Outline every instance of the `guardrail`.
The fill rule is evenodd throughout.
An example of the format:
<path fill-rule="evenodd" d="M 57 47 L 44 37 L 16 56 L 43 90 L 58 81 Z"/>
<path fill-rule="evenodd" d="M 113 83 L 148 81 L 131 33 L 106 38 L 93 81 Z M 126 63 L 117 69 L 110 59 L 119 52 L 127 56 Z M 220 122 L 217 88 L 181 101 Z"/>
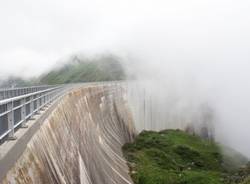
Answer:
<path fill-rule="evenodd" d="M 0 100 L 1 100 L 14 97 L 27 94 L 43 90 L 55 87 L 57 86 L 48 85 L 44 85 L 42 86 L 34 86 L 30 87 L 16 88 L 12 88 L 0 89 Z"/>
<path fill-rule="evenodd" d="M 24 88 L 18 88 L 3 90 L 0 89 L 0 94 L 4 91 L 13 91 L 5 94 L 9 93 L 9 97 L 14 95 L 16 97 L 7 98 L 8 95 L 5 96 L 7 99 L 0 100 L 0 144 L 7 139 L 15 139 L 15 132 L 18 128 L 22 127 L 26 127 L 26 122 L 36 113 L 40 110 L 45 106 L 49 104 L 57 98 L 63 95 L 67 89 L 68 90 L 74 87 L 88 85 L 111 85 L 122 84 L 124 81 L 108 81 L 104 82 L 92 82 L 69 84 L 65 85 L 49 86 L 40 86 Z"/>
<path fill-rule="evenodd" d="M 2 100 L 0 100 L 0 142 L 1 142 L 7 138 L 11 139 L 15 138 L 14 134 L 16 129 L 20 127 L 26 127 L 26 121 L 31 118 L 31 117 L 45 106 L 52 102 L 53 101 L 58 97 L 63 94 L 64 90 L 64 86 L 59 86 L 47 88 L 44 86 L 40 88 L 35 87 L 34 89 L 30 88 L 29 88 L 28 92 L 30 90 L 39 90 L 34 92 L 30 92 L 27 94 L 20 95 L 15 97 Z"/>

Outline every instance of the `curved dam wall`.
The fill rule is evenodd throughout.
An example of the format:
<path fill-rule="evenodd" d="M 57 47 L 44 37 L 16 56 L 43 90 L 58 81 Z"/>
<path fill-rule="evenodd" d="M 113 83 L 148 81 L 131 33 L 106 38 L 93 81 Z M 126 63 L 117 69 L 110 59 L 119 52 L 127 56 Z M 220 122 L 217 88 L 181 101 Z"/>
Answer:
<path fill-rule="evenodd" d="M 144 129 L 150 130 L 173 129 L 183 129 L 203 135 L 205 137 L 210 137 L 213 133 L 212 123 L 213 121 L 213 114 L 208 107 L 201 108 L 200 105 L 194 105 L 180 98 L 173 98 L 173 95 L 165 94 L 166 90 L 153 87 L 152 84 L 130 81 L 110 84 L 86 86 L 76 88 L 64 96 L 60 102 L 29 142 L 26 149 L 13 168 L 7 174 L 2 183 L 21 183 L 32 183 L 41 184 L 45 183 L 72 184 L 76 183 L 91 184 L 126 184 L 133 183 L 129 175 L 129 170 L 122 154 L 121 148 L 125 143 L 133 141 L 137 133 Z"/>
<path fill-rule="evenodd" d="M 31 139 L 26 149 L 13 168 L 7 174 L 2 183 L 27 183 L 43 184 L 47 183 L 58 184 L 80 184 L 127 184 L 132 183 L 131 179 L 128 173 L 128 168 L 126 162 L 123 158 L 121 148 L 124 143 L 133 141 L 136 134 L 131 112 L 129 110 L 126 94 L 126 90 L 120 85 L 100 85 L 78 88 L 73 90 L 64 96 L 58 106 L 45 121 L 41 127 Z"/>

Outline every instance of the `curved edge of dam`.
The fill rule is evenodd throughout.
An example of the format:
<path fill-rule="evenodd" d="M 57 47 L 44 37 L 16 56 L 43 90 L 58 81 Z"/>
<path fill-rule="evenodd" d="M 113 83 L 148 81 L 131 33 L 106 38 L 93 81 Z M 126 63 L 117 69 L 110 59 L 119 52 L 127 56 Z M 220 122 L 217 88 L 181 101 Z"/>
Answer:
<path fill-rule="evenodd" d="M 10 183 L 34 183 L 39 184 L 46 183 L 59 184 L 63 183 L 104 184 L 126 184 L 133 183 L 129 175 L 129 170 L 125 160 L 124 160 L 121 148 L 125 143 L 133 141 L 135 137 L 136 133 L 132 116 L 128 106 L 125 89 L 120 85 L 96 85 L 98 86 L 81 87 L 74 89 L 64 96 L 57 106 L 51 113 L 40 128 L 29 142 L 24 152 L 13 167 L 9 171 L 2 182 L 3 184 Z"/>

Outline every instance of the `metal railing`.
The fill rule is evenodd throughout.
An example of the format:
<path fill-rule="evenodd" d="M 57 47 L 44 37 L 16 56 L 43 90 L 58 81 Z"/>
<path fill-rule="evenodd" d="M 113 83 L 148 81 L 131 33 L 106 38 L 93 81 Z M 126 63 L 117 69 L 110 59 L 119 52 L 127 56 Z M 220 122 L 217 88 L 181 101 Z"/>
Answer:
<path fill-rule="evenodd" d="M 26 127 L 26 122 L 41 109 L 59 97 L 63 95 L 66 91 L 78 86 L 105 85 L 112 85 L 121 84 L 123 81 L 108 81 L 106 82 L 92 82 L 69 84 L 65 85 L 49 86 L 40 86 L 24 88 L 17 88 L 2 90 L 0 88 L 0 144 L 7 139 L 15 139 L 15 133 L 18 128 L 22 127 Z M 1 99 L 1 94 L 4 99 Z"/>
<path fill-rule="evenodd" d="M 0 143 L 7 138 L 15 138 L 15 130 L 20 127 L 26 127 L 26 121 L 32 117 L 36 113 L 44 107 L 53 101 L 58 97 L 63 94 L 65 87 L 63 86 L 57 86 L 48 88 L 44 86 L 42 87 L 36 87 L 30 88 L 26 91 L 22 91 L 20 92 L 22 95 L 2 100 L 0 100 Z M 34 92 L 30 92 L 29 90 L 34 90 Z M 22 94 L 26 92 L 28 94 Z M 18 92 L 14 93 L 15 94 Z"/>
<path fill-rule="evenodd" d="M 46 85 L 42 85 L 44 86 L 34 86 L 30 87 L 16 88 L 12 88 L 0 89 L 0 100 L 6 99 L 18 96 L 27 94 L 43 90 L 55 87 L 57 86 Z"/>

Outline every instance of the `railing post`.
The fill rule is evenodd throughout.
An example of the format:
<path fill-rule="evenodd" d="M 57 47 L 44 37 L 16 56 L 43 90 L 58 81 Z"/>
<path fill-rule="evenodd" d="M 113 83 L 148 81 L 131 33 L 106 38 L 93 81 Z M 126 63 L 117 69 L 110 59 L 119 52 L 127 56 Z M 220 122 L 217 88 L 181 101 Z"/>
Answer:
<path fill-rule="evenodd" d="M 46 93 L 46 105 L 48 105 L 49 101 L 49 95 L 50 94 Z"/>
<path fill-rule="evenodd" d="M 13 140 L 17 139 L 16 138 L 14 135 L 14 116 L 13 105 L 13 101 L 12 101 L 8 103 L 7 106 L 7 110 L 9 111 L 8 116 L 8 130 L 11 130 L 8 135 L 8 139 Z"/>
<path fill-rule="evenodd" d="M 6 90 L 4 90 L 3 95 L 3 99 L 7 98 L 6 97 Z"/>
<path fill-rule="evenodd" d="M 33 116 L 34 110 L 34 100 L 33 102 L 34 96 L 30 96 L 30 108 L 31 118 Z"/>
<path fill-rule="evenodd" d="M 52 101 L 52 92 L 49 92 L 49 105 Z"/>
<path fill-rule="evenodd" d="M 0 100 L 4 99 L 4 93 L 2 91 L 0 94 Z"/>
<path fill-rule="evenodd" d="M 43 106 L 46 102 L 45 103 L 46 99 L 46 96 L 43 96 L 42 100 L 42 104 Z M 44 94 L 45 93 L 41 94 L 44 95 Z"/>
<path fill-rule="evenodd" d="M 21 127 L 23 128 L 27 128 L 28 126 L 26 124 L 26 104 L 25 106 L 26 99 L 25 98 L 21 100 L 22 107 L 21 108 L 21 118 L 23 122 L 22 121 Z"/>
<path fill-rule="evenodd" d="M 46 102 L 46 96 L 44 96 L 45 94 L 43 92 L 42 97 L 43 95 L 42 100 L 42 105 L 44 106 Z"/>
<path fill-rule="evenodd" d="M 40 101 L 40 94 L 38 94 L 37 97 L 37 111 L 38 109 L 37 114 L 39 110 L 38 110 L 40 107 L 41 106 Z"/>

